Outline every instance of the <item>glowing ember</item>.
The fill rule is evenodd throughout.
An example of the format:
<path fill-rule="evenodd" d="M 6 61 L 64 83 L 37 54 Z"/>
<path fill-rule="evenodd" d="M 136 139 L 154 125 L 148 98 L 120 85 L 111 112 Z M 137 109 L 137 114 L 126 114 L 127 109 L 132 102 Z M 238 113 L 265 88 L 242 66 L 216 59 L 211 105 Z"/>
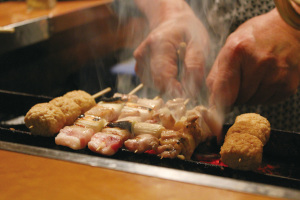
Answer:
<path fill-rule="evenodd" d="M 158 155 L 156 154 L 158 153 L 154 150 L 149 150 L 145 151 L 145 153 L 150 154 Z"/>
<path fill-rule="evenodd" d="M 266 166 L 262 166 L 257 169 L 257 172 L 260 172 L 264 174 L 279 175 L 279 173 L 275 171 L 281 167 L 277 166 L 279 165 L 275 166 L 268 164 L 264 165 Z"/>

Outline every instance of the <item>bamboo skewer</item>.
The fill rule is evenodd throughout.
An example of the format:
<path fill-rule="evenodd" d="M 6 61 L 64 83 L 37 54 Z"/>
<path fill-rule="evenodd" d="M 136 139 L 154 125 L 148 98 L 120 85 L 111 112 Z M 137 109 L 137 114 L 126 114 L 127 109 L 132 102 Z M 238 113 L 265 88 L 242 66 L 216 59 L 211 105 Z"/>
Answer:
<path fill-rule="evenodd" d="M 179 57 L 179 61 L 183 61 L 186 53 L 186 43 L 185 42 L 181 42 L 179 45 L 179 47 L 177 51 L 178 57 Z"/>
<path fill-rule="evenodd" d="M 180 80 L 183 74 L 184 70 L 184 60 L 186 52 L 186 44 L 185 42 L 181 42 L 179 45 L 179 47 L 177 51 L 178 61 L 177 66 L 178 64 L 178 79 Z"/>
<path fill-rule="evenodd" d="M 184 105 L 187 105 L 190 100 L 191 99 L 187 99 L 184 101 Z"/>
<path fill-rule="evenodd" d="M 109 87 L 91 96 L 94 98 L 95 99 L 111 91 L 111 88 Z"/>
<path fill-rule="evenodd" d="M 142 83 L 140 84 L 130 92 L 129 91 L 128 95 L 133 95 L 134 94 L 138 91 L 143 87 L 143 84 Z"/>
<path fill-rule="evenodd" d="M 152 99 L 155 100 L 156 100 L 161 97 L 158 96 L 156 96 Z"/>

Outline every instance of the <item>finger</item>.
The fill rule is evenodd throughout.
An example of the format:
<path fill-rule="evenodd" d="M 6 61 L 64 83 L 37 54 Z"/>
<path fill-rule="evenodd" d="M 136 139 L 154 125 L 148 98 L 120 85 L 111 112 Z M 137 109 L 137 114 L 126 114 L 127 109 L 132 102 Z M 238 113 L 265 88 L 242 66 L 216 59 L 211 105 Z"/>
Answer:
<path fill-rule="evenodd" d="M 240 88 L 241 78 L 241 60 L 236 52 L 231 49 L 225 46 L 221 50 L 207 78 L 207 84 L 211 92 L 210 101 L 211 106 L 215 105 L 218 107 L 229 107 L 233 105 L 237 97 Z"/>
<path fill-rule="evenodd" d="M 140 77 L 144 75 L 142 74 L 145 74 L 144 70 L 150 67 L 149 60 L 150 62 L 150 54 L 149 43 L 147 39 L 140 44 L 134 52 L 133 54 L 135 58 L 136 62 L 135 69 L 136 74 Z"/>
<path fill-rule="evenodd" d="M 154 86 L 158 89 L 163 92 L 169 92 L 174 93 L 174 91 L 178 91 L 178 93 L 181 89 L 181 85 L 180 83 L 177 79 L 177 69 L 176 54 L 175 50 L 173 51 L 174 52 L 170 51 L 168 53 L 164 53 L 163 54 L 162 49 L 157 49 L 157 52 L 151 52 L 152 58 L 150 62 L 151 68 L 151 75 Z"/>
<path fill-rule="evenodd" d="M 189 96 L 194 97 L 199 95 L 200 94 L 200 90 L 203 83 L 205 71 L 204 72 L 205 60 L 203 53 L 202 47 L 193 45 L 188 45 L 184 61 L 184 68 L 183 75 L 181 81 L 184 89 L 188 94 Z"/>

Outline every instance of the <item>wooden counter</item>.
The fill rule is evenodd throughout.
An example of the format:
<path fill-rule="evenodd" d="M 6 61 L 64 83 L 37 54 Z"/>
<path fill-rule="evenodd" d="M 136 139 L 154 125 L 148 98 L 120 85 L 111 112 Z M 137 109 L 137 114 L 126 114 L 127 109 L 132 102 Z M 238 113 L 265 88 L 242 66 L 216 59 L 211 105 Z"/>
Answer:
<path fill-rule="evenodd" d="M 0 3 L 0 28 L 9 29 L 14 29 L 12 33 L 5 33 L 0 31 L 0 89 L 35 94 L 40 94 L 48 96 L 59 96 L 67 91 L 80 88 L 86 90 L 92 94 L 106 87 L 112 87 L 105 78 L 101 75 L 109 72 L 109 68 L 118 62 L 124 51 L 128 52 L 126 55 L 132 56 L 132 52 L 142 39 L 142 33 L 137 36 L 131 33 L 140 33 L 146 24 L 144 19 L 137 18 L 133 18 L 124 22 L 120 23 L 119 18 L 112 8 L 111 4 L 112 0 L 86 0 L 82 1 L 58 1 L 56 6 L 50 10 L 38 10 L 28 11 L 25 2 L 4 2 Z M 78 85 L 78 78 L 82 71 L 88 71 L 93 70 L 94 79 L 90 78 L 90 83 L 89 90 Z"/>
<path fill-rule="evenodd" d="M 145 199 L 180 200 L 185 199 L 215 199 L 230 200 L 241 199 L 262 200 L 277 199 L 268 197 L 229 191 L 220 189 L 190 184 L 133 174 L 101 168 L 41 157 L 34 156 L 18 153 L 8 151 L 0 150 L 0 158 L 1 162 L 0 167 L 0 199 L 16 199 L 20 200 L 31 199 L 90 199 L 127 199 L 129 200 L 136 199 L 140 200 Z"/>
<path fill-rule="evenodd" d="M 0 3 L 0 26 L 4 26 L 29 20 L 45 16 L 51 17 L 55 17 L 67 14 L 68 13 L 83 9 L 97 6 L 112 2 L 112 0 L 92 0 L 88 1 L 58 1 L 56 5 L 53 9 L 30 10 L 27 9 L 26 1 L 12 1 L 4 2 Z"/>

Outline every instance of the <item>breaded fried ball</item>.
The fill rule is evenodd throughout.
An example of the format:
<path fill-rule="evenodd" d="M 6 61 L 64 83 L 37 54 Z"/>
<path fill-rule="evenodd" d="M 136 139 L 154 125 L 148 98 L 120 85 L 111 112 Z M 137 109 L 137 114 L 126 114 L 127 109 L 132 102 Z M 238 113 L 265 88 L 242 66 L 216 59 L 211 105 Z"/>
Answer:
<path fill-rule="evenodd" d="M 85 113 L 87 111 L 91 108 L 96 105 L 95 99 L 89 94 L 87 92 L 80 90 L 76 90 L 69 92 L 64 95 L 64 97 L 70 98 L 74 100 L 81 108 L 81 114 Z"/>
<path fill-rule="evenodd" d="M 263 144 L 262 143 L 258 138 L 252 135 L 248 134 L 247 134 L 234 133 L 228 136 L 227 136 L 223 145 L 220 152 L 222 162 L 227 165 L 231 168 L 241 170 L 253 170 L 257 169 L 260 165 L 262 161 Z"/>
<path fill-rule="evenodd" d="M 74 122 L 78 117 L 81 113 L 81 108 L 77 103 L 76 105 L 75 101 L 69 98 L 65 97 L 58 97 L 56 98 L 55 98 L 48 103 L 50 103 L 60 108 L 61 110 L 65 115 L 66 121 L 65 126 L 72 125 Z"/>
<path fill-rule="evenodd" d="M 27 127 L 33 135 L 38 135 L 50 137 L 55 135 L 63 127 L 66 121 L 65 115 L 64 114 L 61 110 L 61 109 L 52 104 L 48 103 L 40 103 L 35 105 L 27 112 L 27 113 L 24 120 Z"/>
<path fill-rule="evenodd" d="M 236 123 L 242 122 L 242 121 L 246 122 L 250 122 L 254 123 L 256 127 L 260 129 L 265 135 L 265 137 L 266 143 L 269 139 L 271 130 L 270 122 L 264 117 L 258 114 L 254 113 L 244 113 L 246 114 L 242 114 L 236 117 L 235 122 Z M 265 144 L 263 141 L 262 142 Z"/>
<path fill-rule="evenodd" d="M 257 137 L 263 144 L 264 145 L 268 142 L 270 135 L 270 128 L 269 128 L 265 125 L 260 124 L 249 120 L 250 121 L 239 121 L 234 123 L 228 130 L 226 137 L 234 133 L 239 133 L 241 134 L 246 133 Z"/>

